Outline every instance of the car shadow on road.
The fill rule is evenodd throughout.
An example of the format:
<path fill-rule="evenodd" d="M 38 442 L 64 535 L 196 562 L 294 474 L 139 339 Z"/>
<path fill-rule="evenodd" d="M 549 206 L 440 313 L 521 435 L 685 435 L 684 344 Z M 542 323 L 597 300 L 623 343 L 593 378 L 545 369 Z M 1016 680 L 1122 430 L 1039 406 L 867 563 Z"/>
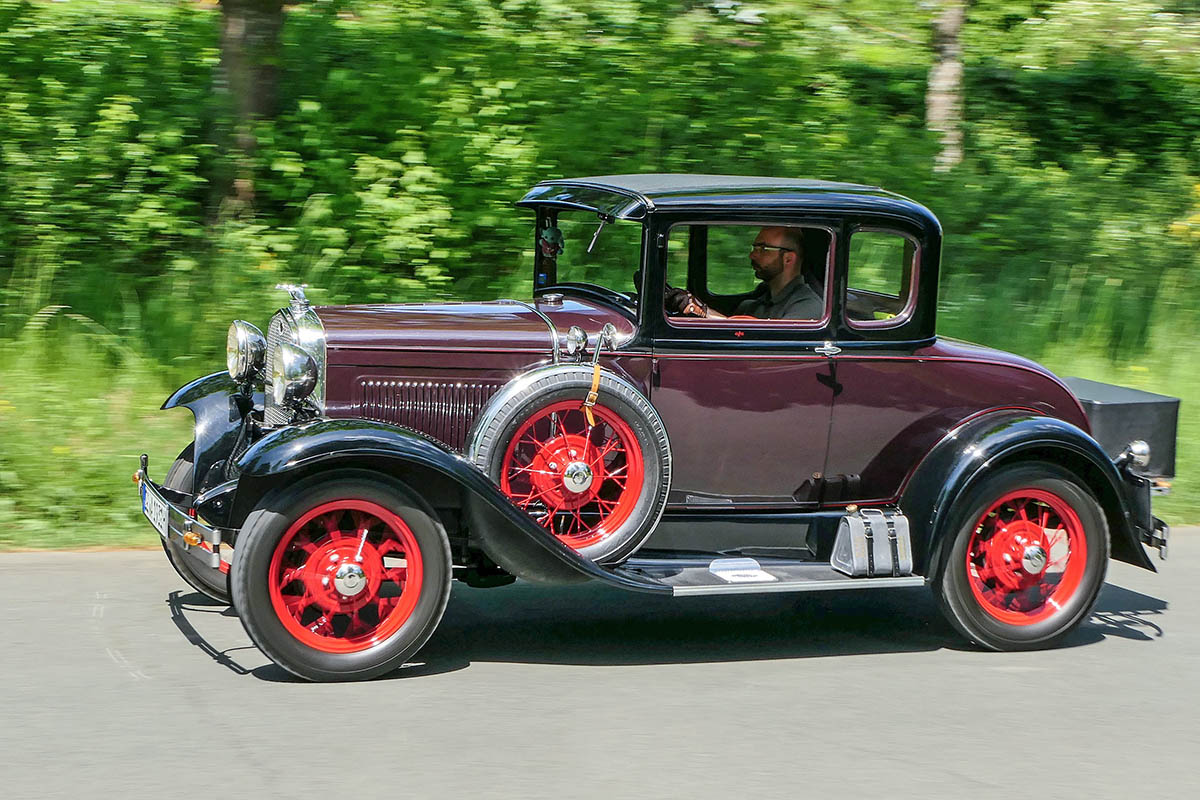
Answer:
<path fill-rule="evenodd" d="M 1129 639 L 1148 641 L 1162 637 L 1164 632 L 1158 623 L 1169 607 L 1166 601 L 1112 584 L 1106 584 L 1101 593 L 1090 620 L 1081 630 L 1097 633 L 1100 637 L 1111 636 Z"/>
<path fill-rule="evenodd" d="M 778 595 L 671 598 L 630 593 L 598 584 L 564 587 L 543 587 L 520 583 L 497 589 L 473 589 L 456 583 L 443 622 L 413 663 L 382 679 L 410 679 L 455 671 L 479 662 L 614 666 L 744 661 L 951 650 L 976 651 L 943 619 L 930 592 L 922 588 Z M 1103 589 L 1093 616 L 1063 643 L 1067 648 L 1093 644 L 1109 636 L 1148 641 L 1163 636 L 1159 618 L 1169 609 L 1165 601 L 1108 583 Z M 247 670 L 230 655 L 237 648 L 221 651 L 209 645 L 186 619 L 191 613 L 233 613 L 201 596 L 172 594 L 169 600 L 173 622 L 189 641 L 227 669 L 271 682 L 299 681 L 273 663 Z"/>

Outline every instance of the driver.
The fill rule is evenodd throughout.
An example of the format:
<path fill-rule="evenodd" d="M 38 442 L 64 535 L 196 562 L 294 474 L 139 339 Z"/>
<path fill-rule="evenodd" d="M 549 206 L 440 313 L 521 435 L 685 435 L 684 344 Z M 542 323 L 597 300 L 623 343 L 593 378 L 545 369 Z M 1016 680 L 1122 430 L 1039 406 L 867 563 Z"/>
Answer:
<path fill-rule="evenodd" d="M 765 319 L 815 320 L 821 318 L 824 312 L 824 301 L 807 285 L 802 274 L 802 253 L 803 235 L 801 229 L 786 227 L 764 227 L 759 232 L 750 250 L 750 260 L 755 275 L 761 282 L 751 295 L 737 304 L 732 316 L 749 316 Z M 709 307 L 686 290 L 666 287 L 665 304 L 668 311 L 709 318 L 727 318 L 723 314 Z"/>

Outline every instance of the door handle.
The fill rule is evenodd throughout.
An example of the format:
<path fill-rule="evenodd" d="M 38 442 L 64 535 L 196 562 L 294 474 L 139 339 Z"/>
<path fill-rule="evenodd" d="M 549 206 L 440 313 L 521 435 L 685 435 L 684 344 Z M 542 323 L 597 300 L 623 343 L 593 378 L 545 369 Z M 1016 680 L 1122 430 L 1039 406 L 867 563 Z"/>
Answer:
<path fill-rule="evenodd" d="M 815 348 L 816 353 L 829 357 L 835 356 L 841 352 L 841 349 L 828 340 L 823 345 Z"/>

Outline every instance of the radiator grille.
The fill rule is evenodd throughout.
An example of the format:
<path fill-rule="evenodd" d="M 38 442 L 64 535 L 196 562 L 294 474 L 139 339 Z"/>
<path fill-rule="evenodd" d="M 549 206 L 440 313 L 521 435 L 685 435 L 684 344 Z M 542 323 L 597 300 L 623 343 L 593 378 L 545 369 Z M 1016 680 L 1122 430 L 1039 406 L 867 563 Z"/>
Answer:
<path fill-rule="evenodd" d="M 499 383 L 365 379 L 359 382 L 362 417 L 398 424 L 426 433 L 454 449 L 461 451 L 465 445 L 469 429 L 489 400 L 501 388 Z"/>
<path fill-rule="evenodd" d="M 268 328 L 265 369 L 265 390 L 264 421 L 267 425 L 274 426 L 285 424 L 290 420 L 290 415 L 287 410 L 279 407 L 274 403 L 272 388 L 273 363 L 276 346 L 283 341 L 294 342 L 295 338 L 291 330 L 286 316 L 282 313 L 278 313 L 272 317 Z"/>

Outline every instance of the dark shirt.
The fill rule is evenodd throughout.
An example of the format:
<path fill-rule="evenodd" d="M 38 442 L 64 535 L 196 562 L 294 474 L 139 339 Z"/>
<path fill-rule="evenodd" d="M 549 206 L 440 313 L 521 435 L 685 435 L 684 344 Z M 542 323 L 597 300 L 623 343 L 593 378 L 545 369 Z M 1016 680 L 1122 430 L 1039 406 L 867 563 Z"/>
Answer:
<path fill-rule="evenodd" d="M 778 297 L 771 297 L 768 284 L 764 282 L 760 284 L 751 296 L 740 303 L 734 311 L 734 315 L 745 315 L 767 319 L 818 320 L 824 315 L 824 301 L 807 285 L 802 276 L 798 276 L 782 290 Z"/>

